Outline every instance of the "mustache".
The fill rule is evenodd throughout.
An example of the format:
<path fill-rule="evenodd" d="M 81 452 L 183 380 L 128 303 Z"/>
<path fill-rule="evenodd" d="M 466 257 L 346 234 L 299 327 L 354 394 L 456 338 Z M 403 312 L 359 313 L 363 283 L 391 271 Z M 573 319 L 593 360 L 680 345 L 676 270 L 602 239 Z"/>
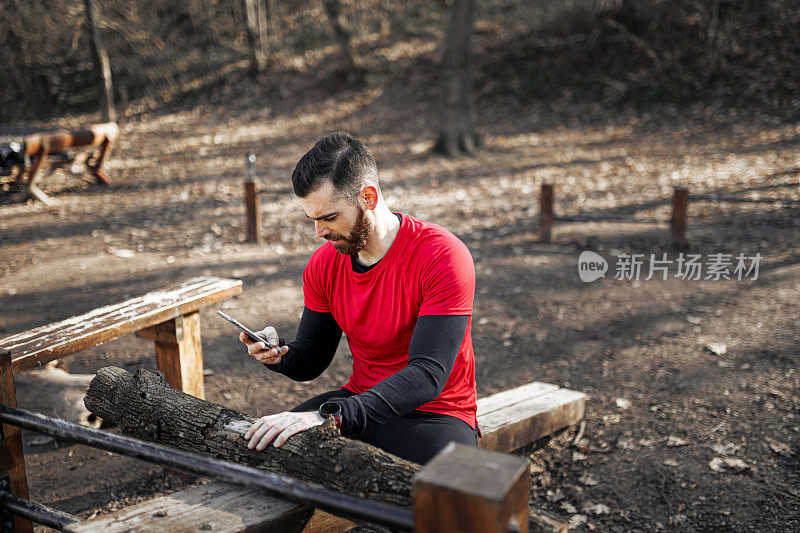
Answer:
<path fill-rule="evenodd" d="M 330 234 L 323 237 L 323 238 L 329 241 L 332 240 L 345 240 L 345 237 L 341 235 L 335 234 Z"/>

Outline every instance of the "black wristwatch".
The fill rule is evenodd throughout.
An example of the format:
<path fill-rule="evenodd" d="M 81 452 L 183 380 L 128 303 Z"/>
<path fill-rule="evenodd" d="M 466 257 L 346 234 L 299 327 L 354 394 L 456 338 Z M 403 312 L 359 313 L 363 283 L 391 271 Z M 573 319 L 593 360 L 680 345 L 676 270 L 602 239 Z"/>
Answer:
<path fill-rule="evenodd" d="M 324 402 L 320 407 L 318 412 L 322 418 L 326 420 L 332 416 L 338 428 L 341 429 L 341 415 L 342 417 L 341 407 L 339 404 L 332 402 Z"/>

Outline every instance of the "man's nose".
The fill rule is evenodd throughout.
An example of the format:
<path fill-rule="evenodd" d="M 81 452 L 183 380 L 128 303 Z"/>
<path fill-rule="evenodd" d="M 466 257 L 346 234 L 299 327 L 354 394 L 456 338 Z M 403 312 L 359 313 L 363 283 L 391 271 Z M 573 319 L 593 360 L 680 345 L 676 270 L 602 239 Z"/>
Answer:
<path fill-rule="evenodd" d="M 331 233 L 331 231 L 325 224 L 320 221 L 315 221 L 315 228 L 316 234 L 318 238 L 323 238 L 327 235 Z"/>

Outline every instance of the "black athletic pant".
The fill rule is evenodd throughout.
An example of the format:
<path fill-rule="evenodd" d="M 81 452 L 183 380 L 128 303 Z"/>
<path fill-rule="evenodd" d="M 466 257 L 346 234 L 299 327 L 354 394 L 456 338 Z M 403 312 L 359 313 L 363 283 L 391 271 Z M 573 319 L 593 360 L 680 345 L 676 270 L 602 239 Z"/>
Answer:
<path fill-rule="evenodd" d="M 396 456 L 421 464 L 425 464 L 451 441 L 473 446 L 478 446 L 478 433 L 462 420 L 448 415 L 418 411 L 412 411 L 406 415 L 379 425 L 368 426 L 363 434 L 352 438 L 374 445 Z M 303 402 L 292 410 L 296 412 L 314 411 L 331 398 L 345 398 L 356 394 L 343 388 L 327 392 Z"/>

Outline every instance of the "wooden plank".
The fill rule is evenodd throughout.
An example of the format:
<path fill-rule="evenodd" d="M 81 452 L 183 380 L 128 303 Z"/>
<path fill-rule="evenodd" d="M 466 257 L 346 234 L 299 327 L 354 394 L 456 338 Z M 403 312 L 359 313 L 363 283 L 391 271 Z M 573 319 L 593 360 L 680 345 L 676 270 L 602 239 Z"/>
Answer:
<path fill-rule="evenodd" d="M 102 307 L 81 315 L 1 339 L 0 347 L 11 350 L 15 373 L 39 367 L 50 361 L 148 327 L 197 311 L 202 308 L 240 294 L 242 290 L 242 281 L 210 277 L 197 277 L 182 283 L 113 305 Z"/>
<path fill-rule="evenodd" d="M 526 458 L 484 450 L 460 444 L 450 443 L 426 465 L 415 478 L 414 489 L 414 533 L 447 533 L 455 531 L 472 531 L 506 533 L 510 531 L 528 532 L 529 465 Z"/>
<path fill-rule="evenodd" d="M 28 499 L 28 491 L 22 442 L 20 428 L 16 426 L 2 423 L 2 438 L 0 438 L 0 474 L 9 474 L 10 492 L 16 496 L 24 499 Z M 0 350 L 0 404 L 16 407 L 16 395 L 11 356 L 6 350 Z M 14 532 L 26 533 L 32 531 L 32 526 L 29 521 L 15 516 L 14 521 Z"/>
<path fill-rule="evenodd" d="M 148 327 L 138 331 L 134 334 L 138 337 L 156 342 L 162 342 L 167 343 L 174 342 L 177 340 L 182 340 L 183 334 L 182 329 L 177 328 L 175 320 L 170 320 L 159 324 Z"/>
<path fill-rule="evenodd" d="M 198 311 L 154 327 L 156 331 L 155 351 L 158 369 L 164 373 L 169 384 L 178 389 L 197 398 L 204 399 L 203 363 L 200 330 L 200 319 Z"/>
<path fill-rule="evenodd" d="M 262 494 L 254 494 L 253 490 L 219 482 L 213 482 L 135 505 L 116 512 L 67 526 L 64 531 L 72 533 L 119 533 L 131 531 L 146 533 L 211 531 L 217 533 L 264 531 L 300 532 L 313 514 L 313 509 Z"/>
<path fill-rule="evenodd" d="M 513 451 L 581 419 L 584 414 L 585 394 L 565 389 L 559 389 L 490 413 L 477 419 L 483 435 L 479 447 L 501 451 Z"/>
<path fill-rule="evenodd" d="M 346 519 L 338 517 L 317 509 L 303 530 L 303 533 L 343 533 L 357 526 Z"/>
<path fill-rule="evenodd" d="M 516 388 L 500 392 L 477 400 L 477 415 L 479 418 L 499 409 L 508 407 L 516 404 L 558 389 L 557 385 L 539 382 L 532 382 Z"/>

